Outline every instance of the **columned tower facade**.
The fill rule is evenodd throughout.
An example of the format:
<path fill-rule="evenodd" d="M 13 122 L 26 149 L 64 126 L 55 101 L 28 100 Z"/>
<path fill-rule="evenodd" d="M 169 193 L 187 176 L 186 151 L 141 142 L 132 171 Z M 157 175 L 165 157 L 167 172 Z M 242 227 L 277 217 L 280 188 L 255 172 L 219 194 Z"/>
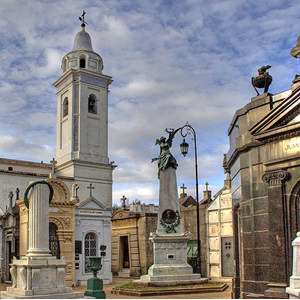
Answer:
<path fill-rule="evenodd" d="M 81 30 L 75 37 L 72 51 L 64 56 L 62 62 L 62 66 L 63 74 L 54 84 L 57 90 L 57 158 L 56 174 L 59 176 L 75 178 L 74 180 L 79 186 L 79 198 L 84 199 L 87 193 L 86 187 L 92 183 L 94 188 L 93 195 L 104 205 L 108 208 L 111 208 L 112 198 L 112 173 L 113 167 L 108 158 L 108 100 L 109 86 L 112 82 L 112 77 L 102 74 L 103 66 L 103 61 L 100 55 L 93 51 L 91 37 L 85 30 L 84 22 L 81 26 Z"/>

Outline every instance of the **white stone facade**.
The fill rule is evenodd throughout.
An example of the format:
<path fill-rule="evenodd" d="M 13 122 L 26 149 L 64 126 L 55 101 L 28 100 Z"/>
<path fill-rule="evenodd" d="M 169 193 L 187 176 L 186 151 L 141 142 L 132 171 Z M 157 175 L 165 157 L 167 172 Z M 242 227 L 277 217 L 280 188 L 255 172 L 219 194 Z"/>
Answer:
<path fill-rule="evenodd" d="M 231 190 L 225 186 L 214 196 L 214 200 L 211 202 L 206 210 L 206 215 L 207 249 L 207 277 L 210 279 L 218 280 L 225 277 L 229 277 L 233 276 L 233 268 L 231 276 L 230 262 L 232 258 L 232 267 L 233 265 L 233 241 L 232 218 L 232 201 Z M 229 267 L 226 265 L 226 260 L 228 260 Z M 225 267 L 223 264 L 224 261 Z"/>
<path fill-rule="evenodd" d="M 92 277 L 92 272 L 86 270 L 86 249 L 89 248 L 90 256 L 102 256 L 102 268 L 98 273 L 98 277 L 102 279 L 105 284 L 112 282 L 111 261 L 111 210 L 106 208 L 97 200 L 93 197 L 89 197 L 76 205 L 75 214 L 75 239 L 77 244 L 77 248 L 75 251 L 75 279 L 77 285 L 86 285 L 88 279 Z M 86 240 L 90 237 L 94 237 L 93 245 L 91 245 L 91 241 Z"/>

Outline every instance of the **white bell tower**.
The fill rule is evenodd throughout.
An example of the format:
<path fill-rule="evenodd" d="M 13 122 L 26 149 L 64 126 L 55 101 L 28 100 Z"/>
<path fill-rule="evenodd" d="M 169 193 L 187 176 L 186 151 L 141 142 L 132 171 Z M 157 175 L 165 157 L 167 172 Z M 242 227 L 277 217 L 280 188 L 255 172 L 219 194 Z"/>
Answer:
<path fill-rule="evenodd" d="M 58 176 L 71 177 L 80 186 L 79 193 L 81 200 L 87 195 L 87 191 L 86 186 L 92 183 L 95 187 L 94 196 L 103 204 L 107 207 L 111 207 L 112 197 L 112 171 L 114 167 L 109 161 L 108 154 L 108 100 L 109 86 L 112 82 L 112 77 L 102 74 L 103 66 L 102 58 L 93 49 L 90 35 L 85 30 L 85 21 L 81 25 L 81 30 L 75 37 L 72 51 L 64 56 L 62 62 L 62 66 L 63 74 L 54 84 L 57 90 L 57 158 L 56 173 Z"/>

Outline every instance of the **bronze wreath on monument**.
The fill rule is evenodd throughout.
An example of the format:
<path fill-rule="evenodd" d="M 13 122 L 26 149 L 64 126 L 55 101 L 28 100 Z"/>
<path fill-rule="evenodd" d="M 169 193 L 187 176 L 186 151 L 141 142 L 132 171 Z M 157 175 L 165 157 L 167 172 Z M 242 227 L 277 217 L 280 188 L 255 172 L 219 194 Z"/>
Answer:
<path fill-rule="evenodd" d="M 176 212 L 170 209 L 166 209 L 162 214 L 162 216 L 160 219 L 160 223 L 165 229 L 166 233 L 176 233 L 175 227 L 179 225 L 181 221 L 180 222 L 181 218 L 179 213 L 176 209 Z"/>

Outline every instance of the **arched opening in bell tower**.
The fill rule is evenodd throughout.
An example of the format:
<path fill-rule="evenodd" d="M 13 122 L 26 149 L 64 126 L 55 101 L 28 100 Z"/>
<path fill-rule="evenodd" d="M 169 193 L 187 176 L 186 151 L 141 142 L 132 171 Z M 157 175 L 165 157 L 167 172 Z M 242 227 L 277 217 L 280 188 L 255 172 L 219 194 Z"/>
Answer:
<path fill-rule="evenodd" d="M 68 97 L 64 98 L 63 103 L 63 118 L 67 116 L 68 114 L 68 98 L 66 98 Z"/>
<path fill-rule="evenodd" d="M 94 94 L 90 94 L 88 98 L 88 112 L 93 114 L 97 114 L 97 99 L 95 95 Z"/>
<path fill-rule="evenodd" d="M 85 55 L 81 55 L 79 60 L 79 64 L 80 68 L 86 68 L 86 59 Z"/>

